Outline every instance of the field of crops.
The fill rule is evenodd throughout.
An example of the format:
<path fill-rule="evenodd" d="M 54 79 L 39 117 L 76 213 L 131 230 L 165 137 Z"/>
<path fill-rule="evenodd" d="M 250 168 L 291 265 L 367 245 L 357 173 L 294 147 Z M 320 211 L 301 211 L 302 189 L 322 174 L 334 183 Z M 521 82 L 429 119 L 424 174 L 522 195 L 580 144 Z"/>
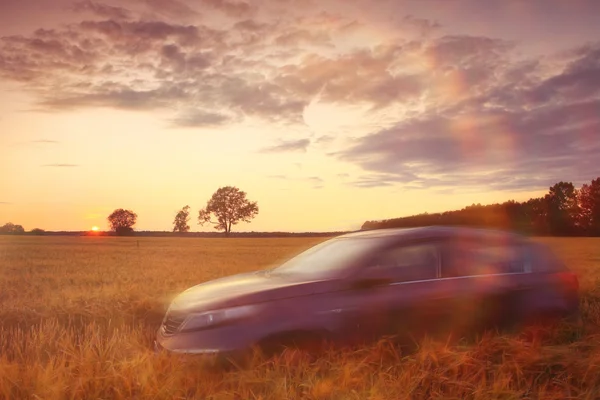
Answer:
<path fill-rule="evenodd" d="M 0 236 L 0 399 L 261 399 L 419 399 L 424 398 L 467 399 L 535 399 L 600 398 L 600 238 L 544 238 L 580 276 L 584 327 L 560 326 L 541 342 L 526 341 L 516 336 L 488 336 L 477 342 L 453 347 L 434 342 L 424 343 L 416 353 L 404 355 L 385 342 L 357 351 L 333 352 L 315 360 L 292 351 L 270 360 L 256 359 L 251 367 L 240 369 L 213 368 L 203 360 L 153 353 L 151 344 L 169 300 L 178 292 L 192 285 L 222 276 L 266 267 L 322 240 L 306 238 L 267 239 L 120 238 L 103 237 L 22 237 Z"/>

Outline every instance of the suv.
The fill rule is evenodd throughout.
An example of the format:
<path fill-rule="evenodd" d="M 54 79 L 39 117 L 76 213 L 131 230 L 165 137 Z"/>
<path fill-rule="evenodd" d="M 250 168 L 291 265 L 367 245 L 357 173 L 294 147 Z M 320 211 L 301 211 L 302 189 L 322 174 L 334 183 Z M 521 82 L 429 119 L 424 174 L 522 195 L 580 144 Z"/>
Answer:
<path fill-rule="evenodd" d="M 297 343 L 298 339 L 326 339 L 335 343 L 357 343 L 389 335 L 411 337 L 438 332 L 462 332 L 525 323 L 540 317 L 562 318 L 578 315 L 579 304 L 578 279 L 547 247 L 517 234 L 481 229 L 450 227 L 423 227 L 407 229 L 391 229 L 355 232 L 324 241 L 273 269 L 235 275 L 203 283 L 186 290 L 173 300 L 157 333 L 155 348 L 181 353 L 226 354 L 259 346 L 276 344 Z"/>

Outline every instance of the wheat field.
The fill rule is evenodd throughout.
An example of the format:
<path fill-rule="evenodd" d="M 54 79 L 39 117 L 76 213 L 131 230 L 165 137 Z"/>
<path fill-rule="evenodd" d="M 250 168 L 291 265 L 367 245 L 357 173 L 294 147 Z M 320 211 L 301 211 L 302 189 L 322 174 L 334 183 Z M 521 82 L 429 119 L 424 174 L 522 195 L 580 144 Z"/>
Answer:
<path fill-rule="evenodd" d="M 223 276 L 267 267 L 323 240 L 323 238 L 241 239 L 68 237 L 32 237 L 0 236 L 0 399 L 344 399 L 600 399 L 600 238 L 544 238 L 581 278 L 583 327 L 564 325 L 555 328 L 541 339 L 527 340 L 518 335 L 488 335 L 475 341 L 452 345 L 427 341 L 415 352 L 404 354 L 384 340 L 365 349 L 332 351 L 316 359 L 296 351 L 288 351 L 271 359 L 255 358 L 250 366 L 239 368 L 218 368 L 205 359 L 153 353 L 152 342 L 168 302 L 178 292 L 197 283 Z"/>

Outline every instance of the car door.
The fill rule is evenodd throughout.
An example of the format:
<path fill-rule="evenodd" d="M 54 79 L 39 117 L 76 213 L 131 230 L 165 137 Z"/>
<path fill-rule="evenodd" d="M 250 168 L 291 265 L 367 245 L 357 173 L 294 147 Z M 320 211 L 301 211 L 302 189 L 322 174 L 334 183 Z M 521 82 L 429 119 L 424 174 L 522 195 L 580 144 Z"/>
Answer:
<path fill-rule="evenodd" d="M 346 314 L 348 325 L 352 326 L 362 340 L 372 341 L 384 336 L 410 335 L 428 318 L 423 318 L 423 305 L 435 295 L 435 281 L 439 273 L 439 244 L 435 242 L 418 242 L 392 245 L 382 250 L 366 262 L 366 267 L 352 278 L 354 285 L 351 291 L 349 303 L 354 305 L 354 312 Z M 436 309 L 429 309 L 430 313 L 435 313 Z"/>
<path fill-rule="evenodd" d="M 523 273 L 514 275 L 514 294 L 511 299 L 512 324 L 527 324 L 537 322 L 540 317 L 559 316 L 566 316 L 570 312 L 577 311 L 579 303 L 578 288 L 579 283 L 577 277 L 544 245 L 536 243 L 530 243 L 519 246 L 523 262 Z"/>
<path fill-rule="evenodd" d="M 507 323 L 513 310 L 518 306 L 514 301 L 515 295 L 518 291 L 520 279 L 526 268 L 520 245 L 510 241 L 497 241 L 473 238 L 453 240 L 442 250 L 441 277 L 440 282 L 443 301 L 448 311 L 445 315 L 445 321 L 440 321 L 451 331 L 463 333 L 502 326 Z"/>

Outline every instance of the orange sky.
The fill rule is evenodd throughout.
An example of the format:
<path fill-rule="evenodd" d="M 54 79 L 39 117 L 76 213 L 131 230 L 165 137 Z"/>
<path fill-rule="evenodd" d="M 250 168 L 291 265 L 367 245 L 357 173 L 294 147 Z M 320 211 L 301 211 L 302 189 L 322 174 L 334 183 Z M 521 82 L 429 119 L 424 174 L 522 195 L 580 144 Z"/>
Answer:
<path fill-rule="evenodd" d="M 191 207 L 193 230 L 208 230 L 195 224 L 197 214 L 217 187 L 235 184 L 259 204 L 260 213 L 251 224 L 240 224 L 235 230 L 278 231 L 323 231 L 357 229 L 365 221 L 460 208 L 472 204 L 526 199 L 544 193 L 551 184 L 565 179 L 578 185 L 598 176 L 600 153 L 600 24 L 595 23 L 600 3 L 592 1 L 510 1 L 494 3 L 467 0 L 311 2 L 273 0 L 247 3 L 229 0 L 36 1 L 1 3 L 0 9 L 0 224 L 10 221 L 29 229 L 66 230 L 107 229 L 106 217 L 116 208 L 128 208 L 138 213 L 138 230 L 170 230 L 175 213 L 188 203 Z"/>

